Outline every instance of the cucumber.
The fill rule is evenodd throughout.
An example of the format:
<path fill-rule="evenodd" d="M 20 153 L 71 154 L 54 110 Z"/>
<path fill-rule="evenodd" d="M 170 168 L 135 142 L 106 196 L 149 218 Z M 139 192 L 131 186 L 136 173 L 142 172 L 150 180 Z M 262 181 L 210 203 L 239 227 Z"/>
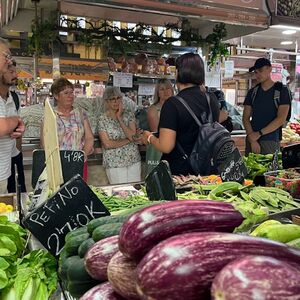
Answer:
<path fill-rule="evenodd" d="M 98 227 L 93 231 L 92 237 L 95 242 L 96 242 L 104 238 L 116 235 L 118 235 L 123 224 L 124 223 L 115 223 L 111 224 L 105 224 Z"/>
<path fill-rule="evenodd" d="M 77 263 L 79 258 L 76 254 L 76 256 L 72 256 L 65 258 L 67 259 L 61 260 L 59 262 L 59 267 L 58 271 L 59 277 L 63 280 L 67 280 L 68 276 L 68 272 L 73 268 L 73 265 Z"/>
<path fill-rule="evenodd" d="M 83 258 L 88 250 L 92 247 L 95 242 L 94 241 L 92 238 L 88 238 L 88 239 L 82 242 L 78 249 L 78 253 L 79 257 Z"/>
<path fill-rule="evenodd" d="M 92 279 L 93 280 L 83 281 L 72 281 L 68 282 L 67 287 L 68 292 L 70 293 L 72 297 L 77 298 L 79 299 L 83 294 L 98 284 L 99 284 L 99 282 Z"/>
<path fill-rule="evenodd" d="M 83 241 L 87 240 L 90 236 L 88 233 L 81 233 L 80 235 L 74 236 L 67 241 L 64 246 L 65 250 L 69 256 L 73 255 L 77 255 L 79 246 L 80 246 Z"/>
<path fill-rule="evenodd" d="M 66 243 L 69 239 L 82 234 L 85 233 L 87 233 L 88 232 L 87 227 L 88 226 L 84 226 L 84 227 L 77 228 L 74 230 L 67 233 L 65 237 L 65 241 Z"/>
<path fill-rule="evenodd" d="M 79 257 L 80 256 L 74 256 L 73 255 L 72 260 L 67 261 L 67 281 L 83 281 L 93 280 L 93 279 L 87 272 L 85 268 L 84 259 Z"/>
<path fill-rule="evenodd" d="M 90 234 L 92 234 L 95 229 L 100 226 L 106 224 L 117 223 L 121 223 L 125 221 L 127 219 L 128 215 L 123 215 L 121 216 L 110 216 L 102 217 L 95 219 L 91 220 L 87 225 L 87 229 Z"/>

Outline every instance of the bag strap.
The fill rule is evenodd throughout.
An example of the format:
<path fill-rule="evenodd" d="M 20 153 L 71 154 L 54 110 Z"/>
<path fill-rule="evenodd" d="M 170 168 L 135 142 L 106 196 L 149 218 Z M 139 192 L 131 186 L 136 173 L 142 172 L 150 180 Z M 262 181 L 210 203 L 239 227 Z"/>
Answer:
<path fill-rule="evenodd" d="M 255 101 L 258 90 L 260 86 L 260 84 L 257 84 L 253 89 L 251 97 L 251 105 L 253 105 L 254 101 Z"/>
<path fill-rule="evenodd" d="M 16 92 L 12 91 L 11 90 L 11 95 L 15 104 L 17 112 L 18 110 L 19 112 L 20 104 L 19 98 Z"/>
<path fill-rule="evenodd" d="M 187 110 L 195 121 L 196 123 L 199 127 L 204 123 L 208 122 L 212 123 L 213 122 L 212 117 L 212 112 L 210 102 L 210 97 L 208 93 L 205 93 L 209 110 L 209 112 L 208 119 L 205 113 L 203 113 L 200 117 L 201 119 L 199 120 L 186 101 L 181 97 L 177 95 L 175 96 L 180 102 Z"/>

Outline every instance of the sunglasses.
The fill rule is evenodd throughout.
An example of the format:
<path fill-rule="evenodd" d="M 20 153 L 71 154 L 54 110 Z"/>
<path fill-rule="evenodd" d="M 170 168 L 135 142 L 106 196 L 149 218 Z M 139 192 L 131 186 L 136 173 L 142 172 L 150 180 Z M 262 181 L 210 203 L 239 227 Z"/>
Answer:
<path fill-rule="evenodd" d="M 13 59 L 12 55 L 3 51 L 2 54 L 4 55 L 5 59 L 9 61 L 13 61 Z"/>

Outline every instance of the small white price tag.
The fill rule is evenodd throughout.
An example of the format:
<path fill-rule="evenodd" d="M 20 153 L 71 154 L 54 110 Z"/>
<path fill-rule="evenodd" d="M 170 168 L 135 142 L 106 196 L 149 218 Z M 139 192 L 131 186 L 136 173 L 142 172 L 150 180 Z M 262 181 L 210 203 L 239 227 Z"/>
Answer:
<path fill-rule="evenodd" d="M 150 95 L 148 96 L 154 95 L 155 89 L 155 85 L 153 84 L 139 84 L 138 91 L 138 95 Z"/>

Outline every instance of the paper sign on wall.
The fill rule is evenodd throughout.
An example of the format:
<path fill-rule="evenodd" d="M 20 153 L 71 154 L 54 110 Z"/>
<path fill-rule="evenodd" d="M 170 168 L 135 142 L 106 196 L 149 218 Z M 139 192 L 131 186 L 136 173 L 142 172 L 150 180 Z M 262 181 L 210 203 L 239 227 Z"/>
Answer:
<path fill-rule="evenodd" d="M 133 86 L 133 74 L 131 73 L 127 73 L 115 72 L 117 73 L 113 73 L 113 85 L 119 87 L 123 87 L 132 88 Z"/>
<path fill-rule="evenodd" d="M 139 84 L 138 91 L 138 95 L 154 95 L 155 89 L 155 85 L 153 84 Z"/>
<path fill-rule="evenodd" d="M 224 78 L 232 78 L 234 74 L 234 61 L 230 60 L 226 61 L 225 62 L 225 69 Z"/>

